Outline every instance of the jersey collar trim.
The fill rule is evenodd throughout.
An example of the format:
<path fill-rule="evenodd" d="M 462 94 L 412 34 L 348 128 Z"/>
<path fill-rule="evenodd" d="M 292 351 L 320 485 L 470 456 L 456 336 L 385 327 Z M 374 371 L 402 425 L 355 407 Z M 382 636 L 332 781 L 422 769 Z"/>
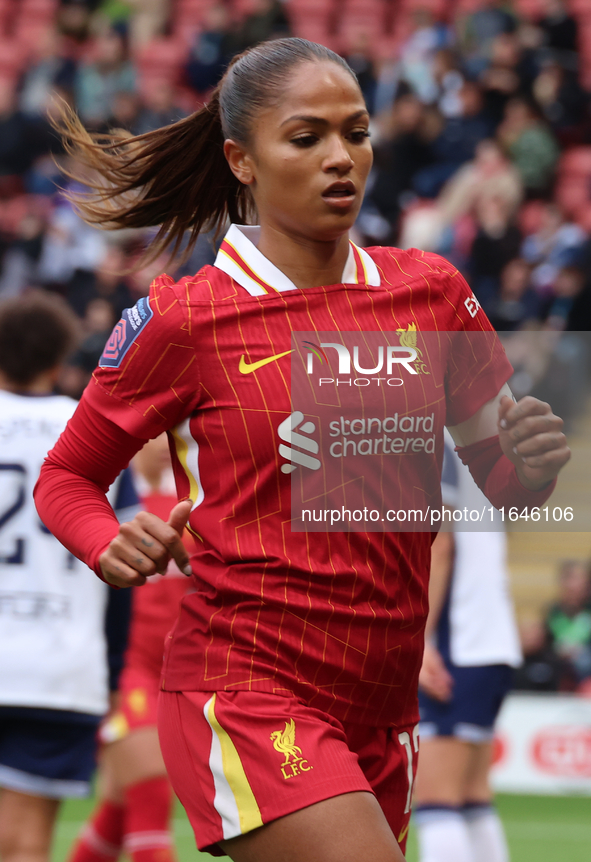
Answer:
<path fill-rule="evenodd" d="M 238 283 L 253 297 L 271 293 L 297 290 L 296 285 L 257 249 L 256 243 L 260 234 L 260 228 L 256 226 L 245 226 L 231 225 L 221 245 L 214 264 L 219 269 L 223 271 Z M 343 273 L 342 282 L 348 284 L 367 284 L 373 286 L 379 286 L 381 282 L 379 272 L 371 256 L 363 249 L 350 242 L 348 258 Z"/>

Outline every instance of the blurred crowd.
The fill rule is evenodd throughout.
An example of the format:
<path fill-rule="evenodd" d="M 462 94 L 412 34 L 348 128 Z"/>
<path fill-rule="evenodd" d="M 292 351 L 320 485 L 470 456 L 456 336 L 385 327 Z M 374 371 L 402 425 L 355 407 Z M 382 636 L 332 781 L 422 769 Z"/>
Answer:
<path fill-rule="evenodd" d="M 58 98 L 74 106 L 88 128 L 99 133 L 120 128 L 137 135 L 179 119 L 203 104 L 233 55 L 260 41 L 290 33 L 318 39 L 343 54 L 357 74 L 371 113 L 375 164 L 356 230 L 359 243 L 415 246 L 446 255 L 466 276 L 497 330 L 559 333 L 591 329 L 591 40 L 591 4 L 574 0 L 343 0 L 0 0 L 0 298 L 16 295 L 35 285 L 65 295 L 80 319 L 80 343 L 61 385 L 68 394 L 79 395 L 121 310 L 146 293 L 153 276 L 164 268 L 165 259 L 139 270 L 135 266 L 150 237 L 136 232 L 105 233 L 84 225 L 60 189 L 72 187 L 71 173 L 83 182 L 84 171 L 65 154 L 50 122 Z M 214 248 L 205 237 L 182 269 L 166 266 L 173 276 L 188 273 L 213 260 Z M 584 343 L 572 341 L 565 352 L 565 373 L 589 360 Z M 529 356 L 520 377 L 521 395 L 533 390 L 537 379 Z"/>
<path fill-rule="evenodd" d="M 556 601 L 547 610 L 544 617 L 522 620 L 520 630 L 524 660 L 523 665 L 516 671 L 515 689 L 539 692 L 548 691 L 577 692 L 591 697 L 591 581 L 589 563 L 571 560 L 561 563 L 558 575 L 558 593 Z"/>

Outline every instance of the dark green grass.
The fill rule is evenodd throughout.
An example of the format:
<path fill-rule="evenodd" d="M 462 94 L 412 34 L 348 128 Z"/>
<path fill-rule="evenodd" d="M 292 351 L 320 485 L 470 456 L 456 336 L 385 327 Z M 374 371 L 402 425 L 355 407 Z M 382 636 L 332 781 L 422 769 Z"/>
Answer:
<path fill-rule="evenodd" d="M 511 851 L 511 862 L 591 862 L 591 797 L 553 797 L 500 795 L 496 801 L 504 823 Z M 92 801 L 71 800 L 64 805 L 58 825 L 52 862 L 66 862 L 69 848 L 82 823 L 92 807 Z M 195 849 L 191 828 L 180 805 L 175 816 L 175 836 L 179 862 L 197 862 L 201 860 L 214 860 L 209 854 L 201 854 Z M 407 855 L 408 862 L 417 862 L 415 834 L 411 831 Z"/>

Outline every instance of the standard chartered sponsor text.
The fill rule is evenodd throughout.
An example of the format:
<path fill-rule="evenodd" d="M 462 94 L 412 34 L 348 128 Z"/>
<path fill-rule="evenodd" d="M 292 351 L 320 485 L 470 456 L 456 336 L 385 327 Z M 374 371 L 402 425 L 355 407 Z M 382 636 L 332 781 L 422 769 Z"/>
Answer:
<path fill-rule="evenodd" d="M 432 454 L 435 450 L 434 415 L 422 416 L 400 415 L 396 414 L 381 419 L 377 417 L 346 419 L 342 416 L 329 423 L 329 436 L 340 438 L 331 443 L 329 450 L 331 457 L 340 458 L 355 455 L 399 454 L 411 452 L 416 453 L 422 451 Z M 399 435 L 394 437 L 389 435 Z"/>
<path fill-rule="evenodd" d="M 529 521 L 558 522 L 563 520 L 569 522 L 573 520 L 574 514 L 572 507 L 534 507 L 530 509 L 514 507 L 497 510 L 492 506 L 485 506 L 480 509 L 438 507 L 388 509 L 384 511 L 367 507 L 352 509 L 341 506 L 341 508 L 301 509 L 301 523 L 326 523 L 332 526 L 336 524 L 389 522 L 429 524 L 436 527 L 445 523 L 481 523 L 492 522 L 497 511 L 503 521 Z"/>

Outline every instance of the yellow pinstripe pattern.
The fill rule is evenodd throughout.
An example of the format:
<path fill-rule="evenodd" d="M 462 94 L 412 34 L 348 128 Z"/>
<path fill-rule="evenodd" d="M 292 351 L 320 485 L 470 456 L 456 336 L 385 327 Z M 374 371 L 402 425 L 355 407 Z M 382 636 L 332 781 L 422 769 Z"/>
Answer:
<path fill-rule="evenodd" d="M 240 757 L 232 740 L 228 734 L 220 724 L 215 713 L 216 694 L 211 699 L 208 711 L 208 720 L 220 743 L 222 755 L 223 768 L 225 777 L 232 792 L 238 809 L 241 831 L 245 833 L 263 825 L 261 814 L 256 800 L 245 773 Z"/>

